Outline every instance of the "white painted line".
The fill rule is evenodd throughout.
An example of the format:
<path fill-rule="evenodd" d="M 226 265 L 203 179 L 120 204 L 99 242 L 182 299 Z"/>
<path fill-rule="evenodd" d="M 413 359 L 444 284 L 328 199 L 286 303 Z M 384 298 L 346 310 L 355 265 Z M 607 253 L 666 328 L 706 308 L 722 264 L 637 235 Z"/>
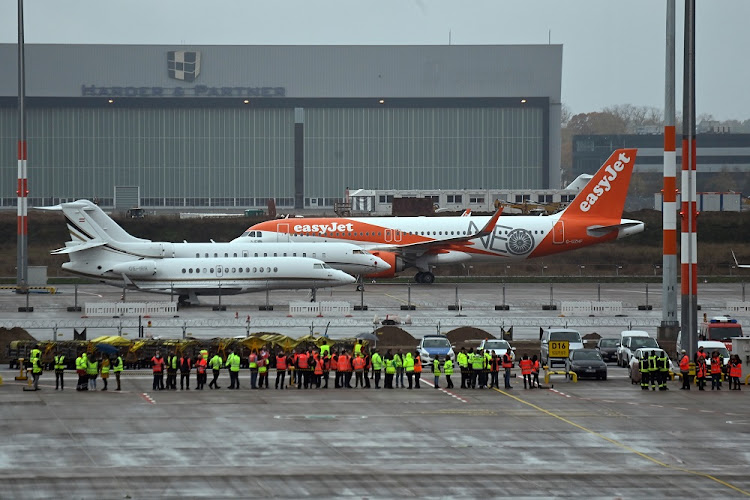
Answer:
<path fill-rule="evenodd" d="M 149 403 L 152 404 L 156 404 L 155 400 L 148 394 L 144 392 L 144 393 L 141 394 L 141 397 Z"/>
<path fill-rule="evenodd" d="M 468 401 L 461 397 L 443 388 L 438 387 L 438 390 L 453 397 L 454 398 L 464 403 L 468 403 Z M 426 384 L 433 388 L 436 387 L 431 383 L 425 380 L 421 380 L 421 382 Z"/>

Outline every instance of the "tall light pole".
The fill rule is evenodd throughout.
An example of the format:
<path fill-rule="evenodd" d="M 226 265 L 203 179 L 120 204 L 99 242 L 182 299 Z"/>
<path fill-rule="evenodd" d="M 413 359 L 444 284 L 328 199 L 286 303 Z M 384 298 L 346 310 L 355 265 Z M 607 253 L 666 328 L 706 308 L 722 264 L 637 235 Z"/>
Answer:
<path fill-rule="evenodd" d="M 663 277 L 662 286 L 662 319 L 659 331 L 659 338 L 667 340 L 675 339 L 679 325 L 677 318 L 677 294 L 676 290 L 677 280 L 676 191 L 676 151 L 675 128 L 675 0 L 667 0 L 666 33 L 665 88 L 663 177 L 662 205 L 663 221 L 663 258 L 662 273 Z"/>
<path fill-rule="evenodd" d="M 684 57 L 683 86 L 683 137 L 682 141 L 681 214 L 681 324 L 682 338 L 687 340 L 688 354 L 692 357 L 697 350 L 697 247 L 696 174 L 696 153 L 695 78 L 695 0 L 685 0 Z"/>
<path fill-rule="evenodd" d="M 17 207 L 17 291 L 27 292 L 25 287 L 28 283 L 28 190 L 27 167 L 27 151 L 25 113 L 25 75 L 24 52 L 23 9 L 23 0 L 18 0 L 18 111 L 19 115 L 18 164 Z"/>

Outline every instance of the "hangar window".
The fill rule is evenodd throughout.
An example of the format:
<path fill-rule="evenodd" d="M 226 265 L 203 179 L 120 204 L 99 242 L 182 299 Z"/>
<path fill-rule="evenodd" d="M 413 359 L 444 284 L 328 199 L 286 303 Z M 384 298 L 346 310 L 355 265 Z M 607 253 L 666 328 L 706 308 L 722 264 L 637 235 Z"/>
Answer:
<path fill-rule="evenodd" d="M 484 197 L 476 196 L 471 197 L 470 195 L 470 203 L 475 204 L 482 204 L 485 202 L 485 198 Z"/>

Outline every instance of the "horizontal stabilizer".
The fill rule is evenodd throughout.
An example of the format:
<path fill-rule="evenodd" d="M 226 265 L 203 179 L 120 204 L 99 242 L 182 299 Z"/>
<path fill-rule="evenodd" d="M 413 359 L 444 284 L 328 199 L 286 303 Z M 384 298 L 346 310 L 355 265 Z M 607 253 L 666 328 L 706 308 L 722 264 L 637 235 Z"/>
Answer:
<path fill-rule="evenodd" d="M 69 254 L 82 251 L 88 250 L 106 245 L 105 241 L 97 240 L 90 240 L 84 243 L 67 246 L 63 248 L 58 249 L 51 252 L 52 255 Z"/>
<path fill-rule="evenodd" d="M 600 237 L 610 233 L 614 231 L 619 231 L 625 229 L 636 227 L 643 224 L 642 222 L 635 221 L 631 222 L 626 222 L 618 224 L 602 226 L 601 225 L 587 226 L 587 235 L 595 237 Z"/>

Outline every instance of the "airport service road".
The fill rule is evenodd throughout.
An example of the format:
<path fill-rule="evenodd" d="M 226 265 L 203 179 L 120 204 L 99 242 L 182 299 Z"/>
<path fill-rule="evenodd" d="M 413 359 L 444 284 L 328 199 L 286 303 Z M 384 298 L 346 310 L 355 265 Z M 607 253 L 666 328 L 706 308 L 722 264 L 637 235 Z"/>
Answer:
<path fill-rule="evenodd" d="M 264 497 L 309 498 L 498 497 L 735 498 L 750 495 L 750 402 L 750 391 L 680 391 L 676 381 L 669 392 L 645 392 L 620 377 L 604 381 L 554 381 L 554 389 L 524 390 L 517 379 L 512 390 L 435 390 L 424 381 L 420 390 L 248 390 L 247 372 L 243 372 L 240 391 L 152 391 L 148 372 L 125 373 L 122 392 L 75 392 L 73 373 L 67 375 L 68 390 L 54 392 L 52 374 L 44 373 L 40 392 L 23 392 L 7 370 L 0 391 L 0 416 L 3 422 L 3 438 L 0 442 L 0 479 L 3 498 L 205 498 Z M 226 373 L 221 373 L 220 385 L 226 388 Z"/>
<path fill-rule="evenodd" d="M 414 285 L 398 284 L 367 284 L 363 296 L 352 286 L 318 290 L 318 301 L 344 301 L 358 306 L 363 297 L 368 310 L 318 317 L 314 314 L 289 316 L 289 302 L 309 300 L 309 291 L 277 291 L 267 294 L 274 311 L 258 311 L 266 301 L 265 292 L 221 297 L 227 311 L 213 311 L 211 306 L 219 303 L 218 297 L 202 298 L 204 306 L 180 309 L 177 317 L 140 318 L 145 335 L 179 339 L 184 333 L 199 338 L 242 336 L 257 332 L 275 332 L 295 336 L 328 334 L 332 338 L 341 338 L 372 330 L 388 315 L 396 315 L 402 320 L 411 320 L 412 324 L 404 327 L 415 337 L 436 333 L 445 333 L 459 326 L 476 326 L 499 336 L 501 328 L 513 327 L 514 339 L 538 339 L 539 327 L 555 326 L 577 328 L 584 334 L 596 332 L 603 336 L 617 336 L 622 329 L 641 329 L 653 332 L 661 321 L 661 286 L 657 284 L 642 284 L 572 284 L 554 282 L 552 286 L 552 303 L 559 307 L 561 301 L 584 300 L 623 301 L 623 314 L 596 317 L 580 316 L 560 317 L 559 311 L 546 311 L 541 308 L 550 303 L 550 284 L 505 284 L 505 295 L 510 311 L 495 311 L 494 307 L 502 303 L 502 283 L 491 283 Z M 81 313 L 67 313 L 67 307 L 74 305 L 74 286 L 61 286 L 55 295 L 31 294 L 27 297 L 5 290 L 0 290 L 0 327 L 22 326 L 40 340 L 66 340 L 72 340 L 73 328 L 87 328 L 89 337 L 122 333 L 132 339 L 138 334 L 138 317 L 97 317 L 81 318 Z M 727 300 L 741 300 L 742 284 L 702 284 L 699 288 L 699 302 L 708 316 L 724 313 Z M 122 293 L 120 289 L 103 285 L 87 285 L 78 288 L 78 304 L 119 301 Z M 170 296 L 127 291 L 126 302 L 167 301 Z M 27 303 L 35 309 L 33 313 L 18 313 L 18 307 Z M 749 313 L 736 313 L 735 317 L 748 324 L 750 319 Z M 449 310 L 456 302 L 456 291 L 462 311 Z M 652 311 L 638 311 L 638 305 L 653 305 Z M 400 310 L 410 302 L 417 308 L 412 311 Z"/>

